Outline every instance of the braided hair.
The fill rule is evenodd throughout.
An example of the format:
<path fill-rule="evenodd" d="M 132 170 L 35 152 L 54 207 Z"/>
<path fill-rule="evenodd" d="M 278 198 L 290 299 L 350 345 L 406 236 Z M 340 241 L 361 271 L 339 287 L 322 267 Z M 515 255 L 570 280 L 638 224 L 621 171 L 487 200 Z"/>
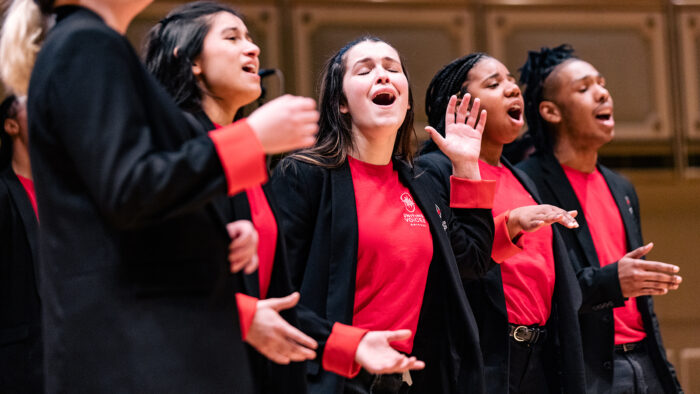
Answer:
<path fill-rule="evenodd" d="M 546 79 L 559 65 L 568 60 L 577 58 L 573 55 L 574 50 L 569 44 L 563 44 L 554 48 L 542 47 L 539 52 L 535 51 L 529 51 L 527 61 L 519 70 L 521 74 L 519 82 L 525 86 L 523 93 L 525 108 L 524 112 L 528 127 L 527 133 L 531 135 L 538 152 L 552 152 L 554 145 L 554 137 L 548 129 L 546 122 L 541 116 L 539 110 L 540 103 L 545 100 L 543 93 Z"/>
<path fill-rule="evenodd" d="M 477 63 L 486 58 L 490 58 L 490 56 L 484 53 L 478 52 L 461 57 L 442 67 L 436 74 L 431 81 L 426 92 L 425 105 L 425 109 L 429 125 L 436 129 L 441 135 L 445 136 L 445 115 L 448 103 L 452 95 L 464 96 L 467 92 L 465 83 L 469 72 Z M 437 145 L 429 138 L 422 147 L 421 153 L 427 153 L 438 149 Z"/>

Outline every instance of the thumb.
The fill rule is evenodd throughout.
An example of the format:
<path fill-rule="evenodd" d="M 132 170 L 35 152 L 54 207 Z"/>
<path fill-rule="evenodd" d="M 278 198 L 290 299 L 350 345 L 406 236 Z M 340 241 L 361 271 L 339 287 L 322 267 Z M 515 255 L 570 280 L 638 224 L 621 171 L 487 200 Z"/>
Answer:
<path fill-rule="evenodd" d="M 295 306 L 299 300 L 300 296 L 298 292 L 295 292 L 285 297 L 279 298 L 273 298 L 262 301 L 266 303 L 266 307 L 267 306 L 274 310 L 279 312 L 279 311 L 291 308 Z"/>
<path fill-rule="evenodd" d="M 572 211 L 568 211 L 569 215 L 575 218 L 576 217 L 578 213 L 577 210 L 570 210 Z"/>
<path fill-rule="evenodd" d="M 425 126 L 425 130 L 430 136 L 433 141 L 438 147 L 441 151 L 444 151 L 444 143 L 445 139 L 437 130 L 430 126 Z"/>
<path fill-rule="evenodd" d="M 386 338 L 389 342 L 402 340 L 404 339 L 408 339 L 411 335 L 411 330 L 407 329 L 403 329 L 401 330 L 391 331 L 387 331 L 386 334 Z"/>
<path fill-rule="evenodd" d="M 653 247 L 655 245 L 654 244 L 650 242 L 648 244 L 638 248 L 626 254 L 625 257 L 633 258 L 637 259 L 642 257 L 649 253 Z"/>

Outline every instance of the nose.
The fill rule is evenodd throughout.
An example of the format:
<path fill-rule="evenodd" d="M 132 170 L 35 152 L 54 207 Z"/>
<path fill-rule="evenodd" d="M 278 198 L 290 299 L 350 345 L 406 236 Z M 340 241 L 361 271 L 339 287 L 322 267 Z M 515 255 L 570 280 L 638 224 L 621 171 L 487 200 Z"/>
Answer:
<path fill-rule="evenodd" d="M 248 45 L 245 50 L 246 55 L 258 57 L 260 53 L 260 49 L 254 42 L 250 41 L 248 41 Z"/>
<path fill-rule="evenodd" d="M 513 97 L 517 97 L 521 95 L 521 92 L 519 86 L 514 82 L 507 82 L 507 85 L 504 91 L 505 96 L 509 98 Z"/>
<path fill-rule="evenodd" d="M 376 83 L 383 84 L 389 83 L 389 74 L 387 70 L 383 67 L 380 66 L 375 68 L 376 72 Z"/>
<path fill-rule="evenodd" d="M 610 94 L 608 90 L 604 86 L 597 84 L 596 87 L 597 87 L 596 92 L 596 100 L 599 102 L 605 102 L 609 100 L 610 96 Z"/>

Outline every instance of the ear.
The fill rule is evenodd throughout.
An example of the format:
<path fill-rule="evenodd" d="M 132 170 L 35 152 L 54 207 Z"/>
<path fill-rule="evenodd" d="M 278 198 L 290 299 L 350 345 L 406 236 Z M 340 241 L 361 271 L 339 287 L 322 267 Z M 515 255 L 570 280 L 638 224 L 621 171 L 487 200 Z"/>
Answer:
<path fill-rule="evenodd" d="M 346 104 L 340 104 L 339 108 L 340 112 L 340 113 L 345 114 L 349 113 L 349 110 Z"/>
<path fill-rule="evenodd" d="M 20 126 L 18 121 L 15 119 L 6 119 L 4 123 L 4 129 L 9 136 L 13 138 L 19 135 L 20 130 Z"/>
<path fill-rule="evenodd" d="M 193 59 L 191 69 L 192 67 L 192 72 L 196 77 L 200 76 L 203 72 L 200 62 L 200 60 L 198 56 L 197 58 Z M 174 50 L 174 54 L 176 57 L 178 56 L 179 48 L 175 48 Z"/>
<path fill-rule="evenodd" d="M 562 119 L 561 111 L 555 103 L 551 101 L 542 101 L 539 106 L 539 110 L 540 114 L 545 121 L 549 123 L 556 124 L 560 123 Z"/>

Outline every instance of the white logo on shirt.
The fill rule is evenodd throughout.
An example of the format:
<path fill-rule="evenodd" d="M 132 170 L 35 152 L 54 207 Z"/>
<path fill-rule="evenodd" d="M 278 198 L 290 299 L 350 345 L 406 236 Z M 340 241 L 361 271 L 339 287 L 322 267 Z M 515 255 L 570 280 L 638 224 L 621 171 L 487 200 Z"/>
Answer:
<path fill-rule="evenodd" d="M 411 213 L 415 211 L 415 204 L 410 194 L 406 192 L 405 192 L 401 195 L 400 199 L 404 204 L 407 211 Z"/>

